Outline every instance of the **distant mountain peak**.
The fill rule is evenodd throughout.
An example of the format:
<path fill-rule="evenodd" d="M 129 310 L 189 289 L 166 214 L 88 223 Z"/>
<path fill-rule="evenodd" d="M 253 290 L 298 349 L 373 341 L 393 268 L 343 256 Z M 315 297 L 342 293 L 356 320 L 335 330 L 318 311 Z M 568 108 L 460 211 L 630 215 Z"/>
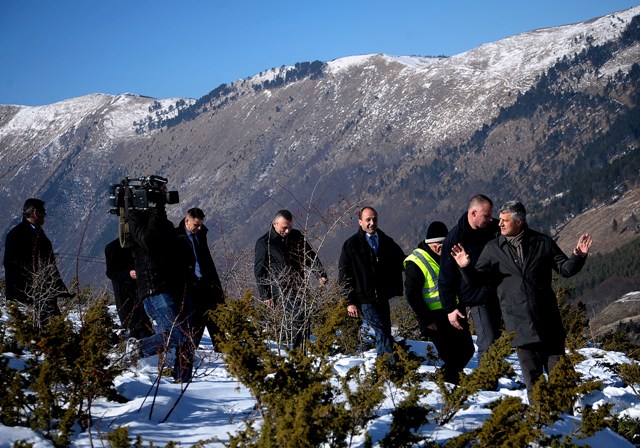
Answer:
<path fill-rule="evenodd" d="M 356 228 L 353 210 L 366 201 L 380 210 L 382 225 L 407 251 L 422 237 L 430 220 L 437 219 L 453 225 L 472 194 L 487 193 L 498 203 L 519 196 L 537 218 L 550 209 L 557 213 L 543 224 L 563 222 L 604 201 L 601 196 L 579 197 L 587 179 L 595 190 L 622 193 L 633 183 L 627 179 L 634 166 L 639 137 L 628 130 L 637 110 L 637 68 L 640 63 L 640 41 L 619 39 L 640 13 L 640 7 L 588 22 L 527 32 L 450 57 L 402 56 L 375 54 L 343 57 L 329 62 L 313 61 L 271 69 L 249 78 L 218 86 L 200 99 L 155 99 L 133 94 L 111 95 L 95 94 L 38 107 L 0 106 L 0 181 L 5 209 L 17 218 L 25 196 L 40 196 L 48 202 L 47 232 L 62 254 L 80 254 L 102 260 L 103 245 L 114 237 L 115 219 L 107 213 L 107 186 L 125 176 L 163 175 L 180 194 L 182 202 L 167 209 L 173 220 L 181 219 L 185 207 L 197 206 L 206 211 L 212 246 L 221 258 L 233 259 L 237 252 L 250 251 L 259 229 L 267 228 L 277 208 L 295 209 L 298 226 L 308 226 L 309 237 L 323 242 L 320 256 L 328 266 L 334 266 L 342 240 Z M 104 278 L 101 264 L 82 264 L 80 273 L 95 282 Z M 65 266 L 75 269 L 73 255 Z M 571 176 L 579 167 L 582 179 Z M 5 231 L 13 222 L 5 219 Z"/>

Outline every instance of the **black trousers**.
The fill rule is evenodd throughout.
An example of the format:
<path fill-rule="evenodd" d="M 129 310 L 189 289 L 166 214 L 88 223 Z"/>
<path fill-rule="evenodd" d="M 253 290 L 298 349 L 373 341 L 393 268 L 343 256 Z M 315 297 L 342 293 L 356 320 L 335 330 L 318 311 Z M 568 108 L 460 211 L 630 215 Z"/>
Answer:
<path fill-rule="evenodd" d="M 113 280 L 114 288 L 114 296 L 117 312 L 122 326 L 129 332 L 129 336 L 137 339 L 141 339 L 152 335 L 151 327 L 151 323 L 144 309 L 142 302 L 138 300 L 137 291 L 135 283 L 123 284 L 116 286 L 116 282 Z"/>
<path fill-rule="evenodd" d="M 209 314 L 213 313 L 218 305 L 215 301 L 214 289 L 205 281 L 201 280 L 188 285 L 183 300 L 179 314 L 179 319 L 187 334 L 182 343 L 176 351 L 176 361 L 172 374 L 174 379 L 185 382 L 190 380 L 193 372 L 196 351 L 202 338 L 205 328 L 207 328 L 215 351 L 219 332 L 219 328 Z"/>
<path fill-rule="evenodd" d="M 450 383 L 457 384 L 459 383 L 460 374 L 474 354 L 475 349 L 467 321 L 465 320 L 461 322 L 463 329 L 459 330 L 453 327 L 450 323 L 446 313 L 442 310 L 431 310 L 424 320 L 426 324 L 421 330 L 424 336 L 428 337 L 434 344 L 443 363 L 442 367 L 445 381 Z"/>
<path fill-rule="evenodd" d="M 564 347 L 564 343 L 557 343 L 551 344 L 541 343 L 530 344 L 523 346 L 517 348 L 517 355 L 524 379 L 528 395 L 531 402 L 531 394 L 535 384 L 541 376 L 545 373 L 549 374 L 551 372 L 565 352 Z"/>

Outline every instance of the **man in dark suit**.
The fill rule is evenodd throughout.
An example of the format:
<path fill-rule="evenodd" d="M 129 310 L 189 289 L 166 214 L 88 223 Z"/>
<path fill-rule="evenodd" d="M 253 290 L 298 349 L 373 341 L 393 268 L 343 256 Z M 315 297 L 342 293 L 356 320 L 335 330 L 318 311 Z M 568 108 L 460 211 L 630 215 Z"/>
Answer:
<path fill-rule="evenodd" d="M 377 356 L 392 355 L 394 339 L 391 332 L 390 299 L 403 294 L 403 262 L 406 255 L 397 243 L 378 228 L 378 214 L 372 207 L 366 206 L 358 212 L 358 222 L 360 226 L 357 233 L 344 242 L 339 262 L 339 282 L 346 292 L 348 305 L 347 310 L 349 316 L 358 317 L 361 313 L 375 333 Z"/>
<path fill-rule="evenodd" d="M 463 281 L 461 274 L 455 261 L 450 254 L 453 247 L 458 244 L 462 244 L 471 258 L 471 264 L 474 265 L 486 244 L 497 237 L 499 233 L 498 220 L 493 218 L 493 201 L 488 197 L 479 193 L 470 199 L 467 211 L 462 215 L 457 224 L 449 232 L 443 243 L 438 284 L 439 293 L 443 309 L 447 313 L 450 324 L 459 331 L 463 332 L 470 331 L 466 313 L 467 308 L 472 319 L 477 337 L 478 357 L 478 362 L 491 345 L 501 334 L 501 317 L 494 285 L 489 280 L 475 285 L 470 285 Z"/>
<path fill-rule="evenodd" d="M 6 235 L 4 261 L 7 299 L 30 306 L 33 311 L 33 325 L 41 329 L 53 315 L 60 314 L 58 303 L 58 297 L 71 297 L 57 269 L 56 261 L 51 242 L 42 228 L 45 222 L 45 202 L 35 198 L 28 198 L 23 205 L 23 220 Z"/>
<path fill-rule="evenodd" d="M 224 302 L 224 297 L 220 279 L 209 249 L 207 239 L 208 228 L 204 224 L 205 213 L 199 208 L 191 208 L 187 212 L 185 217 L 176 228 L 182 254 L 181 259 L 185 262 L 186 296 L 190 299 L 183 304 L 189 316 L 189 321 L 194 348 L 197 348 L 206 327 L 212 342 L 215 346 L 219 331 L 210 314 L 215 312 L 216 307 Z"/>

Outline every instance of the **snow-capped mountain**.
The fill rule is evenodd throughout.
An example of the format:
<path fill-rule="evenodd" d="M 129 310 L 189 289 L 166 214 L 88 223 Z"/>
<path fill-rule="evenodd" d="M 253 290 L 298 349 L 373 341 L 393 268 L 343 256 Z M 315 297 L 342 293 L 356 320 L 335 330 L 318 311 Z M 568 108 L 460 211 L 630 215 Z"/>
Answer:
<path fill-rule="evenodd" d="M 5 232 L 16 223 L 25 197 L 41 197 L 48 202 L 47 230 L 68 276 L 79 274 L 82 283 L 103 282 L 102 249 L 116 234 L 116 219 L 107 213 L 108 186 L 125 177 L 159 174 L 169 178 L 169 188 L 180 191 L 181 203 L 168 208 L 176 224 L 188 207 L 199 206 L 206 212 L 215 260 L 231 269 L 250 264 L 252 243 L 267 227 L 275 211 L 286 206 L 295 212 L 297 228 L 305 228 L 331 270 L 342 242 L 355 228 L 353 209 L 367 201 L 380 211 L 381 226 L 408 251 L 421 239 L 430 220 L 439 219 L 453 225 L 474 193 L 485 192 L 497 203 L 516 197 L 526 203 L 545 230 L 607 200 L 595 196 L 587 206 L 575 197 L 585 186 L 568 175 L 579 170 L 587 180 L 601 178 L 608 162 L 636 166 L 638 137 L 627 124 L 637 115 L 640 7 L 581 23 L 532 31 L 481 46 L 453 57 L 434 58 L 384 55 L 352 56 L 324 63 L 318 61 L 269 70 L 250 78 L 217 87 L 203 98 L 158 100 L 132 95 L 90 95 L 40 107 L 0 106 L 0 176 Z M 607 188 L 617 188 L 618 196 L 637 186 L 637 175 L 621 174 Z"/>

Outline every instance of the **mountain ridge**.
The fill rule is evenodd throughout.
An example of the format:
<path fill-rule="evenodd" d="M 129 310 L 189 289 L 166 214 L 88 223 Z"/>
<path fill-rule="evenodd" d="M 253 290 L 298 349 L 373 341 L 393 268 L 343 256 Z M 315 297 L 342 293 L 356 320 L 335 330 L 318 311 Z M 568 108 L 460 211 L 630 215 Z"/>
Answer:
<path fill-rule="evenodd" d="M 81 97 L 88 102 L 79 114 L 81 98 L 33 108 L 0 105 L 0 184 L 7 213 L 17 216 L 25 196 L 40 196 L 48 202 L 47 233 L 66 257 L 61 263 L 91 284 L 104 282 L 100 264 L 104 244 L 114 237 L 115 221 L 107 212 L 108 186 L 126 176 L 163 175 L 181 195 L 182 203 L 167 210 L 176 224 L 186 208 L 197 205 L 206 210 L 215 262 L 227 264 L 227 259 L 250 258 L 253 241 L 266 230 L 274 211 L 285 206 L 295 212 L 297 227 L 306 228 L 313 242 L 322 245 L 319 255 L 333 267 L 341 242 L 356 228 L 354 210 L 367 201 L 380 210 L 381 227 L 397 239 L 407 252 L 422 236 L 430 219 L 442 219 L 452 227 L 474 192 L 488 192 L 498 205 L 518 192 L 534 217 L 559 180 L 553 171 L 566 172 L 588 142 L 609 131 L 611 121 L 635 104 L 635 87 L 615 76 L 629 74 L 640 61 L 639 40 L 620 41 L 638 19 L 639 7 L 582 23 L 532 31 L 487 44 L 448 58 L 365 55 L 279 68 L 217 88 L 199 100 L 177 98 L 160 100 L 131 95 Z M 613 42 L 620 42 L 601 64 L 585 59 L 573 65 L 577 54 Z M 514 119 L 504 115 L 537 86 L 541 93 L 532 99 L 532 112 Z M 625 151 L 636 155 L 638 138 L 627 131 Z M 96 261 L 79 267 L 75 253 Z M 557 139 L 559 149 L 543 155 L 538 148 L 551 147 Z M 40 111 L 36 130 L 26 119 Z M 633 181 L 623 180 L 623 191 L 635 188 Z M 245 280 L 252 283 L 249 266 L 243 266 Z M 609 85 L 619 90 L 613 97 L 606 91 Z M 5 231 L 16 223 L 5 218 Z M 562 101 L 574 109 L 558 110 Z M 555 79 L 546 75 L 553 68 Z"/>

